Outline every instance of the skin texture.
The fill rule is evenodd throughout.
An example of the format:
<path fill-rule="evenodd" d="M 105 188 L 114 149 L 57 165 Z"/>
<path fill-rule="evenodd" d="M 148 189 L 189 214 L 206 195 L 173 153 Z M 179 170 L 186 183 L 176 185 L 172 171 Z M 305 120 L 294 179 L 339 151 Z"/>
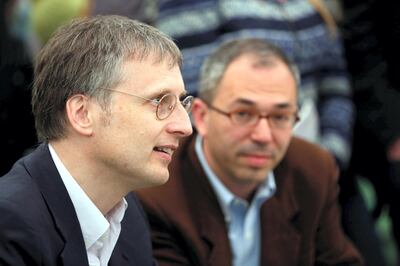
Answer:
<path fill-rule="evenodd" d="M 267 118 L 260 119 L 254 127 L 241 127 L 233 124 L 229 118 L 208 108 L 204 102 L 197 100 L 192 108 L 197 130 L 204 140 L 204 150 L 207 161 L 213 170 L 225 185 L 236 195 L 245 199 L 250 199 L 257 186 L 264 181 L 268 173 L 280 162 L 286 151 L 292 136 L 292 128 L 284 129 L 271 128 Z M 275 60 L 272 65 L 262 65 L 256 64 L 256 58 L 248 53 L 234 60 L 228 67 L 217 89 L 212 105 L 227 112 L 243 108 L 252 108 L 257 110 L 263 115 L 274 113 L 291 114 L 296 113 L 296 82 L 287 66 L 282 62 Z"/>
<path fill-rule="evenodd" d="M 66 109 L 70 125 L 67 138 L 51 143 L 68 169 L 83 189 L 103 213 L 107 213 L 119 200 L 129 192 L 136 189 L 165 183 L 169 178 L 168 166 L 171 160 L 171 155 L 153 149 L 157 147 L 167 147 L 176 150 L 180 139 L 191 134 L 192 130 L 188 114 L 179 102 L 171 116 L 164 120 L 157 120 L 156 115 L 156 106 L 150 102 L 118 92 L 111 92 L 111 100 L 109 108 L 103 109 L 95 99 L 80 95 L 75 95 L 68 100 Z M 184 86 L 179 67 L 170 67 L 166 62 L 154 63 L 154 58 L 150 57 L 140 61 L 132 60 L 125 62 L 122 68 L 123 80 L 117 87 L 112 89 L 152 99 L 158 98 L 166 93 L 172 93 L 178 96 L 185 94 Z"/>

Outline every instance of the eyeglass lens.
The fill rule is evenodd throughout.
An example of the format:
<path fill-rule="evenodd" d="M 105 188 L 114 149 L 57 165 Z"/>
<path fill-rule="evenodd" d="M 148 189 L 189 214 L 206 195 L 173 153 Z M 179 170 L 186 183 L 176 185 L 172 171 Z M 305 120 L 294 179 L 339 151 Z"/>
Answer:
<path fill-rule="evenodd" d="M 240 111 L 242 112 L 233 112 L 231 116 L 232 121 L 236 124 L 238 125 L 247 126 L 251 126 L 257 124 L 260 119 L 263 118 L 267 118 L 269 123 L 271 127 L 276 128 L 289 128 L 293 126 L 295 124 L 297 115 L 293 114 L 272 114 L 265 116 L 263 116 L 256 112 L 247 112 L 247 113 Z"/>
<path fill-rule="evenodd" d="M 171 114 L 174 109 L 176 105 L 177 99 L 175 95 L 171 94 L 165 94 L 160 100 L 159 104 L 157 108 L 157 116 L 160 120 L 165 119 Z"/>

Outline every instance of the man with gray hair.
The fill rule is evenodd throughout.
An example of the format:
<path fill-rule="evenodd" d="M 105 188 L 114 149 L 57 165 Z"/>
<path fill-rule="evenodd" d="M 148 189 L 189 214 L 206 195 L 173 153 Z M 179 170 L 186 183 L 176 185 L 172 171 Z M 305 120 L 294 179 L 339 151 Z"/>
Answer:
<path fill-rule="evenodd" d="M 151 225 L 154 253 L 160 265 L 242 266 L 343 265 L 361 265 L 363 260 L 341 230 L 337 200 L 338 190 L 337 182 L 338 170 L 333 157 L 326 151 L 313 144 L 292 136 L 292 131 L 298 118 L 297 95 L 298 76 L 296 69 L 277 47 L 258 39 L 241 39 L 227 42 L 210 55 L 203 65 L 199 97 L 193 104 L 193 118 L 198 133 L 186 141 L 177 152 L 170 166 L 171 177 L 167 185 L 138 191 Z"/>
<path fill-rule="evenodd" d="M 186 95 L 180 70 L 181 64 L 181 53 L 171 39 L 148 25 L 119 16 L 99 16 L 74 21 L 58 29 L 39 54 L 35 66 L 35 75 L 32 96 L 32 106 L 38 138 L 42 143 L 29 155 L 18 161 L 10 171 L 0 179 L 0 265 L 119 265 L 154 265 L 150 237 L 142 209 L 132 191 L 137 189 L 165 183 L 169 177 L 168 166 L 181 138 L 191 135 L 192 130 L 188 114 L 193 98 Z"/>

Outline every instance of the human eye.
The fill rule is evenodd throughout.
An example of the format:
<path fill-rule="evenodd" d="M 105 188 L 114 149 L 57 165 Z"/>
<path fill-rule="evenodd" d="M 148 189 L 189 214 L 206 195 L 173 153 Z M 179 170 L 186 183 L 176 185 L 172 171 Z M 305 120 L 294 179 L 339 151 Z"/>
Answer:
<path fill-rule="evenodd" d="M 272 120 L 284 122 L 286 122 L 291 120 L 291 115 L 289 114 L 271 114 L 270 116 Z"/>
<path fill-rule="evenodd" d="M 278 113 L 276 114 L 270 114 L 270 120 L 276 125 L 282 127 L 290 126 L 293 122 L 293 118 L 294 118 L 293 114 L 285 113 Z"/>
<path fill-rule="evenodd" d="M 157 95 L 151 98 L 150 100 L 154 105 L 158 106 L 161 102 L 165 95 L 166 94 L 159 94 L 161 95 Z"/>
<path fill-rule="evenodd" d="M 252 110 L 244 109 L 238 109 L 240 110 L 236 110 L 231 113 L 234 119 L 239 122 L 247 122 L 254 118 L 255 114 L 256 113 Z"/>

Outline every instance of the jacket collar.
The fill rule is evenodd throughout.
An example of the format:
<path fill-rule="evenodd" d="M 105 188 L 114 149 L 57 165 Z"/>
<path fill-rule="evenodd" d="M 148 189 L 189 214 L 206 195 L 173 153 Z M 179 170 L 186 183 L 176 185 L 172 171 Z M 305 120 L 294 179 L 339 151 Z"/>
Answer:
<path fill-rule="evenodd" d="M 87 255 L 79 222 L 77 217 L 71 200 L 51 157 L 47 144 L 41 144 L 25 162 L 27 169 L 32 177 L 36 182 L 48 207 L 50 213 L 53 218 L 56 227 L 59 231 L 61 236 L 64 240 L 65 245 L 61 255 L 61 260 L 64 265 L 88 265 Z"/>

